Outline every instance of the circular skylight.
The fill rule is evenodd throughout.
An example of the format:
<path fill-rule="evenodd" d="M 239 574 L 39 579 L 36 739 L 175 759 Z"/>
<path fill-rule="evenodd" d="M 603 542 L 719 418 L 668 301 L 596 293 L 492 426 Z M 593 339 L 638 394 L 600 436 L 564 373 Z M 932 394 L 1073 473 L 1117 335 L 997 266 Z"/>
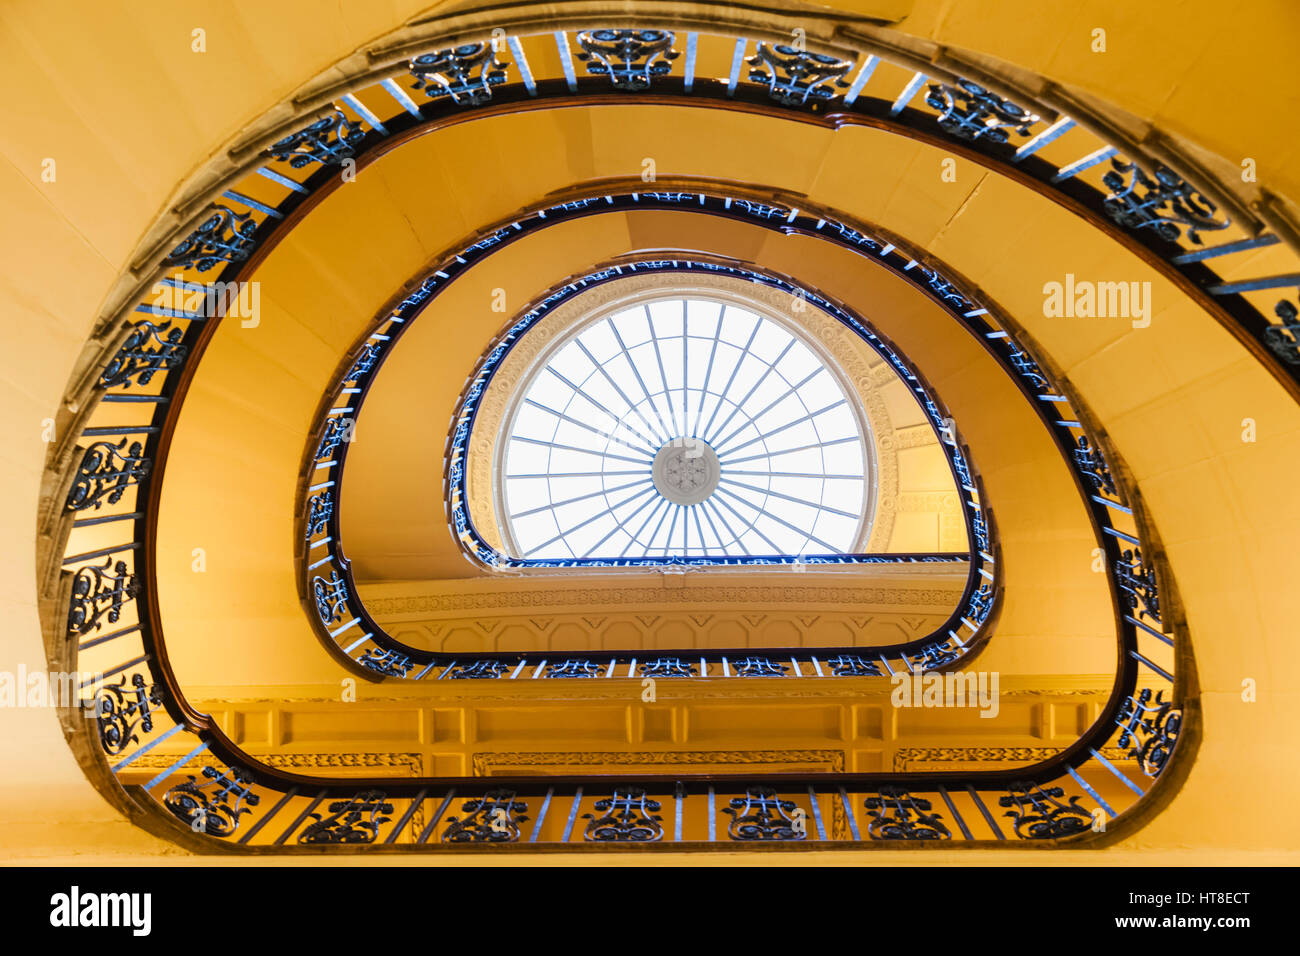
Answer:
<path fill-rule="evenodd" d="M 860 547 L 868 492 L 867 459 L 861 414 L 825 358 L 785 324 L 732 301 L 674 296 L 627 307 L 589 323 L 555 347 L 528 379 L 507 423 L 499 461 L 503 530 L 518 559 L 603 559 L 804 556 L 852 553 Z"/>

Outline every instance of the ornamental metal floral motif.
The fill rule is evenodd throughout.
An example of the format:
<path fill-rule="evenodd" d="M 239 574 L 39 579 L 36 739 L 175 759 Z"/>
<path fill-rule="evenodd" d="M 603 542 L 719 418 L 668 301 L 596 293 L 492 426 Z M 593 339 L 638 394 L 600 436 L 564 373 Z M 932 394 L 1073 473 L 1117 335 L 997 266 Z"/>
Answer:
<path fill-rule="evenodd" d="M 1181 711 L 1174 709 L 1172 702 L 1163 700 L 1163 691 L 1156 692 L 1153 698 L 1151 689 L 1146 688 L 1135 698 L 1131 695 L 1124 701 L 1115 722 L 1122 730 L 1117 746 L 1131 747 L 1129 754 L 1138 761 L 1146 776 L 1158 777 L 1165 767 L 1176 743 L 1181 725 Z"/>
<path fill-rule="evenodd" d="M 786 676 L 786 664 L 774 662 L 767 658 L 761 657 L 747 657 L 731 662 L 736 674 L 743 677 L 754 676 L 770 676 L 781 677 Z"/>
<path fill-rule="evenodd" d="M 231 768 L 224 771 L 212 766 L 205 766 L 202 772 L 207 781 L 201 784 L 194 775 L 188 775 L 187 782 L 172 787 L 163 797 L 164 806 L 194 831 L 220 838 L 231 836 L 238 828 L 241 816 L 252 812 L 249 808 L 260 803 L 260 796 L 251 792 L 252 779 L 241 768 Z"/>
<path fill-rule="evenodd" d="M 338 571 L 334 570 L 329 580 L 315 575 L 312 583 L 317 613 L 322 623 L 328 625 L 341 620 L 347 610 L 347 603 L 349 595 L 345 580 L 341 578 Z"/>
<path fill-rule="evenodd" d="M 1049 388 L 1049 382 L 1038 364 L 1022 349 L 1012 344 L 1008 357 L 1008 361 L 1015 370 L 1032 384 L 1036 391 L 1042 391 Z"/>
<path fill-rule="evenodd" d="M 603 676 L 605 670 L 599 665 L 589 660 L 571 659 L 548 667 L 544 676 L 548 678 L 595 678 Z"/>
<path fill-rule="evenodd" d="M 683 661 L 679 658 L 660 657 L 655 659 L 642 662 L 640 666 L 641 676 L 658 678 L 663 677 L 695 677 L 692 664 Z"/>
<path fill-rule="evenodd" d="M 727 829 L 731 839 L 739 841 L 787 841 L 804 840 L 806 836 L 805 813 L 792 801 L 779 799 L 774 789 L 765 787 L 750 787 L 743 797 L 731 798 L 729 806 L 721 810 L 733 818 Z"/>
<path fill-rule="evenodd" d="M 515 800 L 515 791 L 503 790 L 491 790 L 481 798 L 467 800 L 462 806 L 463 818 L 453 816 L 448 818 L 450 825 L 442 838 L 444 842 L 461 843 L 501 843 L 518 841 L 520 834 L 519 825 L 529 819 L 524 813 L 527 809 L 526 802 Z"/>
<path fill-rule="evenodd" d="M 145 456 L 143 442 L 137 441 L 128 444 L 129 439 L 124 438 L 115 444 L 107 441 L 95 442 L 87 447 L 79 464 L 65 504 L 66 511 L 77 511 L 89 508 L 99 509 L 103 503 L 116 504 L 132 485 L 136 484 L 149 474 L 152 463 Z"/>
<path fill-rule="evenodd" d="M 1111 193 L 1103 202 L 1104 209 L 1111 219 L 1129 229 L 1149 228 L 1164 240 L 1176 243 L 1185 228 L 1188 241 L 1200 245 L 1200 230 L 1222 230 L 1230 225 L 1231 219 L 1216 219 L 1216 205 L 1167 167 L 1157 165 L 1151 175 L 1136 162 L 1126 163 L 1116 158 L 1111 160 L 1112 170 L 1103 176 L 1103 183 Z"/>
<path fill-rule="evenodd" d="M 967 616 L 973 623 L 980 624 L 986 620 L 992 606 L 994 594 L 991 585 L 984 584 L 972 595 L 968 607 Z"/>
<path fill-rule="evenodd" d="M 1011 130 L 1022 136 L 1028 136 L 1032 126 L 1040 121 L 1040 117 L 968 80 L 958 80 L 957 85 L 931 84 L 928 88 L 926 103 L 940 112 L 937 122 L 942 129 L 955 136 L 972 142 L 983 139 L 988 142 L 1001 144 L 1007 142 Z"/>
<path fill-rule="evenodd" d="M 920 265 L 919 271 L 925 278 L 926 284 L 934 295 L 944 303 L 962 310 L 969 309 L 971 304 L 969 299 L 949 280 L 937 271 Z"/>
<path fill-rule="evenodd" d="M 1072 451 L 1072 457 L 1078 469 L 1092 484 L 1096 491 L 1116 495 L 1116 487 L 1105 460 L 1097 449 L 1092 446 L 1086 436 L 1078 436 L 1076 447 Z"/>
<path fill-rule="evenodd" d="M 136 597 L 139 587 L 125 560 L 114 561 L 110 555 L 102 566 L 91 565 L 78 568 L 73 577 L 68 623 L 69 637 L 79 637 L 102 627 L 104 616 L 112 624 L 119 620 L 123 605 Z"/>
<path fill-rule="evenodd" d="M 1282 321 L 1282 325 L 1270 325 L 1263 332 L 1264 343 L 1282 360 L 1291 365 L 1300 365 L 1300 313 L 1295 305 L 1287 300 L 1280 300 L 1275 307 L 1275 313 Z"/>
<path fill-rule="evenodd" d="M 1009 795 L 999 798 L 999 806 L 1013 808 L 1003 815 L 1013 818 L 1015 832 L 1023 839 L 1051 839 L 1082 832 L 1090 827 L 1092 816 L 1087 809 L 1079 805 L 1080 796 L 1069 797 L 1069 803 L 1063 802 L 1064 790 L 1060 787 L 1044 787 L 1028 782 L 1010 783 Z"/>
<path fill-rule="evenodd" d="M 928 643 L 922 647 L 918 653 L 904 655 L 908 663 L 914 670 L 918 666 L 926 669 L 933 669 L 947 665 L 959 659 L 961 655 L 961 648 L 948 639 L 948 641 Z"/>
<path fill-rule="evenodd" d="M 313 459 L 317 462 L 329 459 L 335 451 L 348 437 L 348 430 L 351 420 L 338 417 L 331 417 L 327 422 Z"/>
<path fill-rule="evenodd" d="M 840 655 L 827 660 L 826 664 L 830 666 L 833 676 L 883 676 L 878 664 L 855 655 Z"/>
<path fill-rule="evenodd" d="M 671 73 L 672 63 L 680 54 L 673 47 L 674 36 L 671 32 L 658 30 L 612 29 L 598 29 L 579 33 L 576 38 L 580 49 L 577 58 L 587 64 L 587 72 L 593 75 L 609 76 L 614 88 L 629 91 L 642 91 L 649 88 L 654 77 Z"/>
<path fill-rule="evenodd" d="M 1146 567 L 1140 548 L 1123 551 L 1120 559 L 1115 564 L 1115 573 L 1123 604 L 1136 615 L 1147 617 L 1156 622 L 1160 623 L 1160 610 L 1156 578 L 1154 569 Z"/>
<path fill-rule="evenodd" d="M 124 675 L 116 685 L 103 684 L 95 695 L 94 706 L 98 734 L 102 748 L 109 755 L 121 754 L 130 744 L 138 741 L 137 730 L 146 734 L 153 730 L 153 709 L 162 706 L 162 691 L 158 685 L 146 686 L 146 679 L 142 673 L 132 675 L 130 688 Z"/>
<path fill-rule="evenodd" d="M 358 664 L 370 670 L 385 676 L 404 678 L 414 664 L 409 657 L 393 650 L 387 650 L 381 651 L 376 648 L 369 648 L 358 660 Z"/>
<path fill-rule="evenodd" d="M 364 791 L 346 801 L 336 801 L 328 805 L 329 817 L 314 812 L 308 816 L 314 822 L 304 829 L 297 839 L 299 844 L 367 844 L 375 842 L 380 826 L 390 820 L 394 809 L 383 791 Z"/>
<path fill-rule="evenodd" d="M 849 84 L 845 78 L 853 62 L 826 55 L 800 50 L 785 44 L 771 45 L 759 42 L 755 54 L 745 59 L 750 68 L 749 81 L 768 85 L 770 98 L 785 105 L 797 106 L 829 100 Z"/>
<path fill-rule="evenodd" d="M 291 167 L 297 169 L 307 166 L 314 162 L 324 165 L 341 165 L 343 161 L 356 155 L 357 148 L 366 134 L 360 123 L 351 121 L 341 110 L 335 108 L 333 112 L 270 146 L 267 151 L 275 160 L 288 162 Z"/>
<path fill-rule="evenodd" d="M 511 668 L 507 662 L 495 659 L 481 659 L 472 662 L 455 665 L 449 675 L 450 679 L 492 679 L 499 678 Z"/>
<path fill-rule="evenodd" d="M 129 387 L 133 384 L 146 385 L 157 372 L 165 372 L 182 364 L 187 353 L 187 347 L 181 344 L 184 331 L 168 322 L 157 324 L 147 320 L 136 323 L 121 347 L 107 365 L 98 382 L 101 387 Z"/>
<path fill-rule="evenodd" d="M 432 99 L 449 98 L 458 106 L 482 105 L 492 99 L 492 87 L 506 82 L 508 64 L 496 58 L 494 46 L 489 42 L 476 42 L 418 56 L 411 61 L 410 71 L 418 79 L 414 85 Z"/>
<path fill-rule="evenodd" d="M 332 494 L 328 491 L 323 491 L 312 495 L 308 502 L 308 512 L 305 536 L 308 540 L 313 536 L 323 534 L 327 531 L 329 522 L 333 515 L 334 511 Z"/>
<path fill-rule="evenodd" d="M 344 378 L 345 381 L 355 381 L 373 369 L 382 351 L 379 343 L 370 342 L 364 345 Z"/>
<path fill-rule="evenodd" d="M 163 264 L 167 266 L 192 267 L 201 273 L 220 265 L 242 262 L 248 258 L 255 244 L 254 236 L 258 225 L 250 213 L 237 213 L 225 206 L 215 206 L 210 217 L 206 220 L 168 254 Z"/>
<path fill-rule="evenodd" d="M 649 798 L 643 788 L 616 788 L 611 797 L 596 801 L 594 805 L 597 814 L 589 813 L 582 816 L 589 821 L 584 833 L 584 839 L 593 842 L 653 842 L 661 840 L 664 833 L 658 813 L 662 806 L 659 802 Z"/>
<path fill-rule="evenodd" d="M 906 840 L 927 841 L 948 840 L 952 835 L 942 820 L 942 816 L 933 812 L 930 800 L 915 797 L 905 788 L 889 785 L 880 787 L 879 796 L 866 798 L 865 806 L 873 816 L 867 827 L 868 836 L 874 840 Z"/>

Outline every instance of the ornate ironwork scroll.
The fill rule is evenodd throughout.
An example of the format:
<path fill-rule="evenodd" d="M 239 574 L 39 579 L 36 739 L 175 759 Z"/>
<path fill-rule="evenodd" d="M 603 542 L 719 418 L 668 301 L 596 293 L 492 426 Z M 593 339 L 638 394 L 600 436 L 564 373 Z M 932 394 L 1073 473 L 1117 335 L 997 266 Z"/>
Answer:
<path fill-rule="evenodd" d="M 1146 567 L 1140 548 L 1122 551 L 1121 559 L 1115 562 L 1115 572 L 1117 584 L 1121 592 L 1121 600 L 1128 609 L 1136 615 L 1147 617 L 1156 622 L 1160 623 L 1160 608 L 1156 578 L 1154 569 Z"/>
<path fill-rule="evenodd" d="M 938 125 L 948 133 L 969 141 L 983 140 L 993 143 L 1006 143 L 1011 130 L 1022 136 L 1028 136 L 1032 126 L 1040 121 L 1040 117 L 970 81 L 958 80 L 957 85 L 931 84 L 928 88 L 926 103 L 939 112 Z"/>
<path fill-rule="evenodd" d="M 164 372 L 182 365 L 188 350 L 182 343 L 183 330 L 169 322 L 158 324 L 147 320 L 136 323 L 121 347 L 107 365 L 98 382 L 101 387 L 129 387 L 133 384 L 146 385 L 157 372 Z"/>
<path fill-rule="evenodd" d="M 371 372 L 382 352 L 378 343 L 367 343 L 360 351 L 349 370 L 343 378 L 347 381 L 355 381 L 365 374 Z"/>
<path fill-rule="evenodd" d="M 1300 313 L 1295 305 L 1287 300 L 1280 300 L 1275 307 L 1275 312 L 1282 321 L 1282 325 L 1270 325 L 1263 331 L 1263 338 L 1266 345 L 1285 362 L 1292 365 L 1300 365 Z"/>
<path fill-rule="evenodd" d="M 648 798 L 645 790 L 638 788 L 616 788 L 611 797 L 596 801 L 594 805 L 597 814 L 583 814 L 584 818 L 590 820 L 584 832 L 584 839 L 593 842 L 653 842 L 661 840 L 664 832 L 657 812 L 662 808 L 659 802 Z"/>
<path fill-rule="evenodd" d="M 1201 244 L 1199 232 L 1203 230 L 1222 230 L 1230 225 L 1231 219 L 1216 219 L 1216 205 L 1167 167 L 1157 165 L 1151 175 L 1135 162 L 1127 163 L 1116 158 L 1111 160 L 1112 170 L 1105 174 L 1102 181 L 1111 194 L 1102 202 L 1105 212 L 1118 224 L 1131 229 L 1149 228 L 1164 240 L 1176 243 L 1185 228 L 1189 242 Z"/>
<path fill-rule="evenodd" d="M 312 495 L 308 502 L 308 512 L 305 536 L 307 540 L 316 535 L 325 534 L 334 512 L 333 494 L 329 491 L 323 491 Z"/>
<path fill-rule="evenodd" d="M 650 88 L 653 78 L 670 73 L 673 62 L 680 54 L 673 47 L 674 36 L 671 32 L 658 30 L 614 29 L 598 29 L 579 33 L 576 38 L 580 49 L 577 58 L 587 64 L 587 72 L 593 75 L 609 76 L 614 88 L 629 91 L 642 91 Z"/>
<path fill-rule="evenodd" d="M 357 148 L 366 134 L 360 123 L 349 120 L 343 112 L 336 108 L 333 112 L 270 146 L 267 151 L 276 160 L 288 162 L 292 168 L 301 168 L 315 162 L 324 165 L 341 165 L 343 161 L 356 155 Z"/>
<path fill-rule="evenodd" d="M 482 798 L 469 799 L 462 805 L 463 819 L 453 816 L 448 818 L 450 825 L 442 838 L 444 842 L 463 843 L 501 843 L 518 841 L 520 834 L 519 825 L 529 819 L 524 813 L 527 809 L 526 802 L 515 800 L 515 792 L 507 790 L 488 791 Z"/>
<path fill-rule="evenodd" d="M 779 799 L 773 789 L 765 787 L 750 787 L 743 797 L 732 798 L 728 807 L 723 808 L 722 812 L 734 817 L 728 827 L 728 833 L 733 840 L 744 841 L 787 841 L 802 840 L 806 838 L 805 814 L 793 801 Z"/>
<path fill-rule="evenodd" d="M 826 55 L 800 50 L 785 44 L 770 45 L 760 41 L 755 54 L 745 59 L 750 68 L 749 81 L 767 85 L 772 99 L 785 105 L 798 106 L 829 100 L 850 83 L 844 78 L 852 66 L 852 62 Z"/>
<path fill-rule="evenodd" d="M 499 678 L 511 669 L 507 662 L 495 659 L 481 659 L 470 662 L 457 664 L 451 668 L 450 679 L 492 679 Z"/>
<path fill-rule="evenodd" d="M 1077 440 L 1077 446 L 1072 452 L 1072 457 L 1078 469 L 1092 484 L 1096 491 L 1116 495 L 1116 487 L 1107 465 L 1100 452 L 1091 445 L 1087 437 L 1080 435 Z"/>
<path fill-rule="evenodd" d="M 131 485 L 136 484 L 149 474 L 152 464 L 145 454 L 143 443 L 139 441 L 128 443 L 129 439 L 124 438 L 115 444 L 107 441 L 95 442 L 88 446 L 77 468 L 76 474 L 65 503 L 66 510 L 75 511 L 91 508 L 97 509 L 104 503 L 114 504 L 120 500 Z"/>
<path fill-rule="evenodd" d="M 1092 816 L 1087 809 L 1079 805 L 1080 796 L 1072 796 L 1067 803 L 1061 801 L 1065 791 L 1060 787 L 1044 787 L 1028 782 L 1016 782 L 1009 786 L 1009 795 L 999 798 L 999 806 L 1013 808 L 1003 815 L 1013 818 L 1015 832 L 1023 839 L 1050 839 L 1082 832 L 1090 827 Z"/>
<path fill-rule="evenodd" d="M 881 786 L 879 796 L 866 798 L 865 806 L 873 816 L 867 827 L 868 834 L 872 840 L 948 840 L 952 835 L 939 814 L 931 812 L 932 806 L 929 800 L 915 797 L 905 788 L 894 786 Z"/>
<path fill-rule="evenodd" d="M 730 662 L 737 676 L 745 677 L 754 676 L 768 676 L 781 677 L 786 676 L 786 664 L 774 662 L 767 658 L 750 656 Z"/>
<path fill-rule="evenodd" d="M 966 616 L 975 624 L 982 624 L 987 618 L 992 606 L 994 595 L 994 591 L 990 585 L 984 584 L 972 595 L 969 603 Z"/>
<path fill-rule="evenodd" d="M 884 676 L 879 664 L 859 656 L 842 654 L 829 659 L 825 662 L 830 668 L 833 676 Z"/>
<path fill-rule="evenodd" d="M 600 665 L 592 661 L 579 659 L 570 659 L 548 667 L 544 676 L 548 678 L 597 678 L 604 675 L 605 669 Z"/>
<path fill-rule="evenodd" d="M 362 666 L 381 675 L 401 678 L 406 676 L 409 670 L 413 667 L 413 663 L 409 657 L 393 650 L 386 650 L 382 651 L 376 648 L 370 648 L 356 661 Z"/>
<path fill-rule="evenodd" d="M 346 582 L 335 569 L 328 580 L 316 575 L 312 582 L 316 609 L 321 622 L 326 625 L 340 621 L 347 611 L 347 603 L 349 595 Z"/>
<path fill-rule="evenodd" d="M 340 417 L 331 417 L 327 421 L 313 459 L 317 462 L 328 460 L 334 453 L 338 446 L 348 439 L 348 428 L 352 420 Z"/>
<path fill-rule="evenodd" d="M 171 788 L 163 797 L 163 805 L 177 817 L 197 832 L 220 838 L 229 837 L 238 829 L 241 816 L 250 812 L 260 801 L 259 795 L 251 792 L 251 779 L 238 767 L 223 771 L 213 766 L 205 766 L 202 773 L 208 782 L 200 783 L 194 775 L 188 775 L 188 780 Z"/>
<path fill-rule="evenodd" d="M 210 217 L 170 252 L 163 262 L 167 266 L 191 267 L 200 272 L 205 272 L 217 266 L 245 261 L 251 253 L 255 244 L 254 236 L 258 225 L 250 213 L 237 213 L 225 206 L 215 206 Z"/>
<path fill-rule="evenodd" d="M 1013 345 L 1008 355 L 1008 360 L 1012 367 L 1039 392 L 1049 389 L 1049 384 L 1048 380 L 1037 363 L 1025 350 Z"/>
<path fill-rule="evenodd" d="M 1122 731 L 1118 741 L 1119 747 L 1131 747 L 1129 754 L 1138 761 L 1146 776 L 1158 777 L 1165 767 L 1177 741 L 1182 719 L 1181 711 L 1174 709 L 1173 703 L 1163 700 L 1163 691 L 1156 692 L 1153 698 L 1151 689 L 1145 688 L 1136 698 L 1129 696 L 1122 704 L 1115 721 Z"/>
<path fill-rule="evenodd" d="M 68 635 L 78 637 L 102 627 L 104 617 L 110 624 L 118 621 L 124 604 L 134 599 L 138 593 L 139 585 L 125 560 L 114 561 L 110 555 L 102 566 L 93 565 L 80 567 L 74 574 L 68 621 Z"/>
<path fill-rule="evenodd" d="M 964 649 L 950 639 L 942 642 L 937 641 L 926 644 L 915 654 L 906 654 L 905 658 L 911 668 L 921 667 L 925 669 L 937 669 L 958 660 L 961 656 Z"/>
<path fill-rule="evenodd" d="M 642 677 L 660 678 L 665 677 L 695 677 L 694 665 L 675 657 L 661 657 L 651 660 L 643 661 L 640 665 L 640 672 Z"/>
<path fill-rule="evenodd" d="M 410 70 L 417 79 L 415 86 L 432 99 L 449 98 L 459 106 L 481 105 L 492 99 L 491 87 L 506 82 L 508 64 L 497 59 L 491 42 L 476 42 L 418 56 L 411 61 Z"/>
<path fill-rule="evenodd" d="M 153 709 L 162 706 L 162 691 L 158 685 L 147 686 L 144 674 L 137 673 L 132 676 L 129 689 L 124 675 L 117 685 L 105 684 L 96 692 L 94 705 L 98 734 L 102 748 L 109 755 L 121 754 L 130 744 L 138 741 L 137 730 L 149 734 L 153 729 Z"/>
<path fill-rule="evenodd" d="M 310 814 L 309 818 L 315 821 L 303 830 L 297 839 L 300 844 L 367 844 L 375 842 L 380 826 L 390 820 L 394 807 L 386 799 L 386 794 L 381 791 L 364 791 L 346 801 L 336 801 L 328 805 L 329 816 L 323 817 L 317 813 Z"/>

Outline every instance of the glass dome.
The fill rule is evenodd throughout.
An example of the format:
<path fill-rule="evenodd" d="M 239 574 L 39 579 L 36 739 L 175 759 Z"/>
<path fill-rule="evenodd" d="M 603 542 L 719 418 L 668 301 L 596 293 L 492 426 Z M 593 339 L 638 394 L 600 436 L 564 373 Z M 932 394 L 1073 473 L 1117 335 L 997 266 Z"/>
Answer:
<path fill-rule="evenodd" d="M 529 559 L 603 559 L 803 556 L 854 553 L 861 545 L 870 480 L 863 415 L 830 360 L 794 327 L 744 304 L 705 297 L 669 295 L 615 310 L 582 326 L 552 348 L 524 382 L 506 424 L 497 465 L 503 533 L 517 557 Z"/>

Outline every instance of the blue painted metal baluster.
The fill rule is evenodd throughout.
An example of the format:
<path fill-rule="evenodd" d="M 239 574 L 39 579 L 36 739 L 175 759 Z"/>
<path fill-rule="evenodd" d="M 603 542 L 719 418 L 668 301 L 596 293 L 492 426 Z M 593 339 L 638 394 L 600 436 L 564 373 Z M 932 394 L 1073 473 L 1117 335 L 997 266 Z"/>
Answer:
<path fill-rule="evenodd" d="M 1058 183 L 1076 176 L 1080 173 L 1109 159 L 1117 153 L 1117 149 L 1112 146 L 1105 146 L 1082 158 L 1059 169 L 1058 173 L 1052 178 L 1052 183 Z"/>
<path fill-rule="evenodd" d="M 985 820 L 999 841 L 1005 841 L 1006 837 L 998 826 L 997 822 L 991 814 L 975 789 L 972 785 L 967 785 L 966 790 L 983 816 Z"/>
<path fill-rule="evenodd" d="M 554 793 L 554 787 L 549 787 L 542 802 L 534 827 L 529 839 L 529 843 L 534 843 L 538 840 L 544 820 Z"/>
<path fill-rule="evenodd" d="M 371 111 L 355 96 L 351 94 L 345 94 L 341 98 L 358 116 L 379 133 L 383 136 L 387 136 L 388 132 L 386 128 L 375 114 Z"/>
<path fill-rule="evenodd" d="M 302 811 L 282 834 L 273 841 L 273 845 L 280 846 L 284 844 L 288 838 L 296 832 L 298 828 L 324 799 L 327 793 L 327 789 L 321 789 L 311 802 Z"/>
<path fill-rule="evenodd" d="M 569 92 L 577 93 L 577 83 L 571 48 L 569 42 L 567 33 L 563 31 L 555 31 L 554 36 Z"/>
<path fill-rule="evenodd" d="M 1013 155 L 1013 162 L 1018 162 L 1037 152 L 1066 133 L 1075 126 L 1075 122 L 1069 118 L 1063 116 L 1053 124 L 1022 144 Z"/>
<path fill-rule="evenodd" d="M 874 55 L 867 55 L 857 75 L 844 96 L 844 104 L 848 106 L 854 103 L 869 80 L 879 62 L 879 58 Z"/>
<path fill-rule="evenodd" d="M 743 37 L 736 40 L 728 81 L 727 93 L 729 97 L 734 96 L 740 76 L 741 70 L 744 62 L 747 45 L 747 40 Z"/>
<path fill-rule="evenodd" d="M 583 787 L 579 785 L 576 789 L 567 820 L 559 842 L 562 843 L 569 843 L 582 798 L 583 792 Z"/>
<path fill-rule="evenodd" d="M 419 836 L 417 844 L 426 844 L 446 810 L 451 803 L 456 792 L 454 787 L 448 791 L 448 792 L 432 816 Z"/>
<path fill-rule="evenodd" d="M 146 792 L 151 790 L 169 777 L 186 763 L 208 749 L 208 743 L 203 741 L 189 753 L 183 756 L 144 785 L 142 789 Z"/>
<path fill-rule="evenodd" d="M 400 833 L 404 830 L 427 795 L 427 788 L 422 788 L 412 800 L 409 806 L 397 823 L 392 829 L 384 841 L 385 844 L 391 844 L 395 842 Z"/>
<path fill-rule="evenodd" d="M 917 71 L 903 89 L 893 104 L 890 109 L 891 115 L 896 115 L 904 109 L 916 95 L 928 79 L 926 74 Z"/>
<path fill-rule="evenodd" d="M 270 821 L 297 793 L 298 789 L 294 786 L 284 793 L 274 806 L 236 841 L 241 844 L 248 844 L 256 834 L 267 825 Z"/>
<path fill-rule="evenodd" d="M 937 789 L 966 840 L 973 840 L 971 832 L 957 809 L 948 792 L 944 786 L 939 785 Z"/>

